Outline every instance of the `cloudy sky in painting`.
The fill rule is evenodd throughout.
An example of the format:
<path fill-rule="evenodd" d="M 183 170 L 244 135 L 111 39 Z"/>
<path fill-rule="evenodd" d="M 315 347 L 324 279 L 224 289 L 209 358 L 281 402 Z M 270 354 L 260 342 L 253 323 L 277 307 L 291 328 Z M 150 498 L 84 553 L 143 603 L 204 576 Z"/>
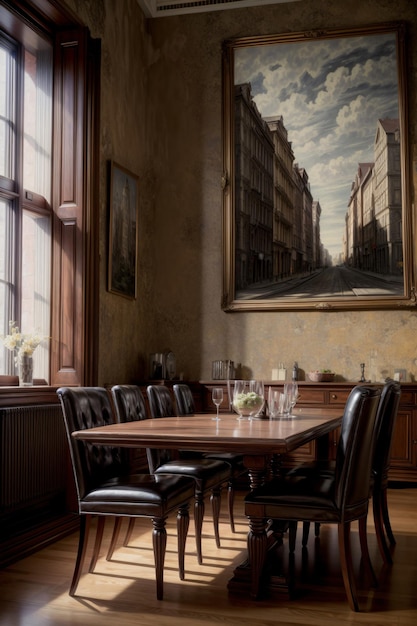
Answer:
<path fill-rule="evenodd" d="M 260 114 L 264 117 L 282 116 L 293 149 L 296 163 L 307 171 L 313 199 L 319 201 L 322 209 L 321 222 L 321 238 L 324 245 L 333 256 L 341 252 L 344 224 L 351 188 L 359 162 L 374 162 L 374 143 L 377 120 L 381 118 L 398 118 L 398 94 L 395 33 L 366 36 L 247 47 L 235 49 L 235 84 L 250 82 L 253 96 Z"/>

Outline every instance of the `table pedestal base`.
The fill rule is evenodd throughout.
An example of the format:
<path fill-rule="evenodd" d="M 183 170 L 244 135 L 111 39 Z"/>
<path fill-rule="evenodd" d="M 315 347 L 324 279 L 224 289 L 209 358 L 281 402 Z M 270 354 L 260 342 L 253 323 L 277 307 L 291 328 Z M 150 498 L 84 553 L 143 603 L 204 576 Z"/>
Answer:
<path fill-rule="evenodd" d="M 283 544 L 282 538 L 283 528 L 275 528 L 268 531 L 268 551 L 266 563 L 263 571 L 261 584 L 262 596 L 268 596 L 280 594 L 284 594 L 288 598 L 293 597 L 293 575 L 287 576 L 281 573 L 281 563 L 276 553 L 278 548 Z M 247 559 L 234 569 L 233 576 L 228 583 L 228 590 L 230 594 L 250 596 L 251 590 L 251 566 Z"/>

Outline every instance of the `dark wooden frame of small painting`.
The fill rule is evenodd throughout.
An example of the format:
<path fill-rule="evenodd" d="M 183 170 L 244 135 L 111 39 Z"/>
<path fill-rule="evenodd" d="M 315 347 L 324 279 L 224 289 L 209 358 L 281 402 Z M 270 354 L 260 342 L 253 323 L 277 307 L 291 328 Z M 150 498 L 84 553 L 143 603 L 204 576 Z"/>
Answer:
<path fill-rule="evenodd" d="M 135 300 L 137 296 L 138 233 L 138 218 L 139 214 L 138 201 L 138 176 L 111 160 L 110 165 L 109 216 L 109 237 L 108 290 L 113 293 Z"/>

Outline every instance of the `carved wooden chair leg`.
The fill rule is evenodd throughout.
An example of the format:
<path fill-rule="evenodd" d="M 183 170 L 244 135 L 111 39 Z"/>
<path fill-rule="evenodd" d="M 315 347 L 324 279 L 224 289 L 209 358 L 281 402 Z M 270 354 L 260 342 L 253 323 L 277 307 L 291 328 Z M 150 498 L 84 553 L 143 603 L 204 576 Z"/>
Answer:
<path fill-rule="evenodd" d="M 91 520 L 91 515 L 80 515 L 80 531 L 78 548 L 76 562 L 75 566 L 72 580 L 69 592 L 69 596 L 74 596 L 78 585 L 82 570 L 82 567 L 85 559 Z"/>
<path fill-rule="evenodd" d="M 302 546 L 305 548 L 308 542 L 310 526 L 310 522 L 303 522 L 302 542 Z"/>
<path fill-rule="evenodd" d="M 152 518 L 153 530 L 152 534 L 155 565 L 156 577 L 157 599 L 162 601 L 163 597 L 163 569 L 166 551 L 167 535 L 165 525 L 165 518 Z"/>
<path fill-rule="evenodd" d="M 235 493 L 234 484 L 233 480 L 230 480 L 228 486 L 228 510 L 230 526 L 232 532 L 235 533 L 234 512 L 234 505 Z"/>
<path fill-rule="evenodd" d="M 288 528 L 289 538 L 289 549 L 290 553 L 294 553 L 295 549 L 297 530 L 297 522 L 295 521 L 290 521 L 289 524 Z"/>
<path fill-rule="evenodd" d="M 177 526 L 178 548 L 178 553 L 179 575 L 180 579 L 184 581 L 185 575 L 185 568 L 184 564 L 186 540 L 188 532 L 189 524 L 189 506 L 179 508 L 177 519 Z"/>
<path fill-rule="evenodd" d="M 219 525 L 221 502 L 221 492 L 220 488 L 216 488 L 212 490 L 211 496 L 210 500 L 211 499 L 213 519 L 214 532 L 216 544 L 217 547 L 220 548 L 220 542 Z"/>
<path fill-rule="evenodd" d="M 194 511 L 194 516 L 195 532 L 197 555 L 198 563 L 202 564 L 203 560 L 202 555 L 202 527 L 205 509 L 204 499 L 202 494 L 196 492 L 195 496 Z"/>
<path fill-rule="evenodd" d="M 304 548 L 307 545 L 308 541 L 310 526 L 310 522 L 303 522 L 303 527 L 302 544 Z M 315 536 L 317 539 L 320 535 L 320 522 L 315 522 L 314 524 L 314 528 Z"/>

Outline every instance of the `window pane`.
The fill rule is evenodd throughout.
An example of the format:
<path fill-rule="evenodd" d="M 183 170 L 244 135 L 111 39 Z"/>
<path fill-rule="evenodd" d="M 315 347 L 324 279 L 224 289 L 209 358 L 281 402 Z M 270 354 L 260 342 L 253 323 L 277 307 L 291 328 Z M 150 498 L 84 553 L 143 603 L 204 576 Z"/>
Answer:
<path fill-rule="evenodd" d="M 16 79 L 15 75 L 16 67 L 14 55 L 14 51 L 9 47 L 5 41 L 0 38 L 0 175 L 9 178 L 14 178 L 14 156 L 16 124 L 15 99 L 16 95 L 15 91 Z"/>
<path fill-rule="evenodd" d="M 22 331 L 28 333 L 35 331 L 45 336 L 49 336 L 50 324 L 50 270 L 51 248 L 51 221 L 49 216 L 40 216 L 25 210 L 23 214 L 22 251 Z M 49 361 L 49 341 L 44 341 L 36 350 L 34 357 L 34 378 L 43 378 L 48 381 Z"/>
<path fill-rule="evenodd" d="M 51 156 L 52 134 L 52 51 L 50 46 L 45 43 L 44 48 L 33 53 L 25 50 L 24 99 L 24 159 L 23 184 L 24 188 L 32 191 L 44 197 L 49 203 L 51 198 Z"/>
<path fill-rule="evenodd" d="M 14 240 L 13 215 L 12 208 L 10 203 L 0 198 L 0 334 L 4 335 L 8 334 L 9 328 L 9 321 L 12 316 L 12 303 L 13 293 L 12 272 L 13 244 Z M 13 354 L 1 344 L 0 355 L 0 373 L 14 374 Z"/>

